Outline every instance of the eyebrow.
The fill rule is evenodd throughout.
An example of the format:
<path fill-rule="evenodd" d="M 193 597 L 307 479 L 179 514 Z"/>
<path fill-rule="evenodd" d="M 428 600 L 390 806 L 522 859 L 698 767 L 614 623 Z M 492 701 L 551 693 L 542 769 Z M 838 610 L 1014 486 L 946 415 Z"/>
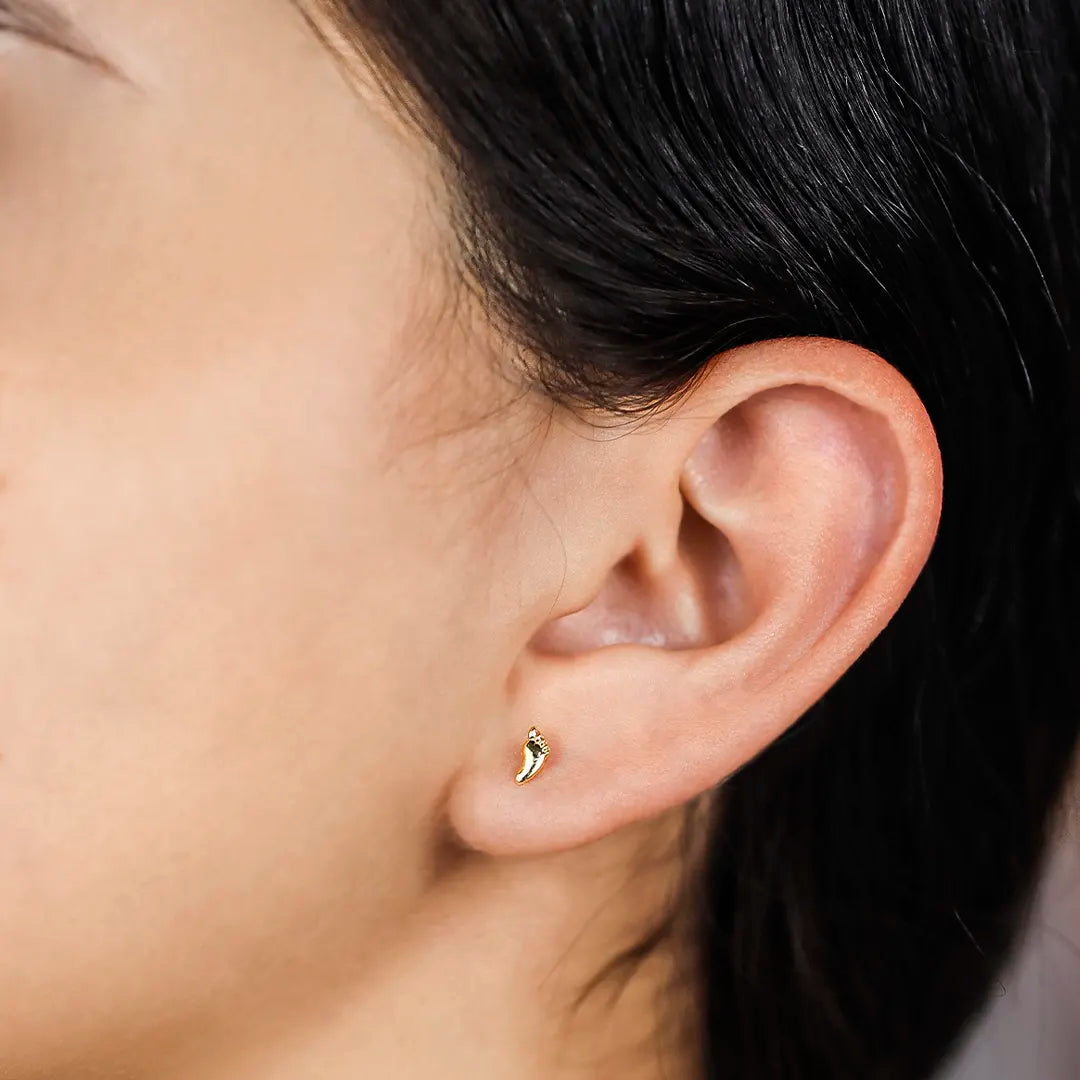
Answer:
<path fill-rule="evenodd" d="M 0 0 L 0 31 L 7 30 L 20 34 L 41 45 L 58 50 L 104 73 L 122 79 L 126 78 L 114 64 L 97 51 L 89 40 L 66 13 L 49 0 Z"/>

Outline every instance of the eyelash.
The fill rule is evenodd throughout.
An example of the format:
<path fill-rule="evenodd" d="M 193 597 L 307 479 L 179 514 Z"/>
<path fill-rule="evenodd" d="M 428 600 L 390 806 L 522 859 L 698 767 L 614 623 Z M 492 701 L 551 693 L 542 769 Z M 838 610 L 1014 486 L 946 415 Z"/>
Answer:
<path fill-rule="evenodd" d="M 68 36 L 64 28 L 54 28 L 44 14 L 40 15 L 31 7 L 24 8 L 20 0 L 0 0 L 0 35 L 8 34 L 16 36 L 31 44 L 58 51 L 82 62 L 107 70 L 111 73 L 115 71 L 111 64 L 84 46 L 82 42 Z"/>
<path fill-rule="evenodd" d="M 13 11 L 11 6 L 3 0 L 0 0 L 0 33 L 13 33 L 18 34 L 26 32 L 27 28 L 24 22 L 20 20 L 17 14 Z"/>

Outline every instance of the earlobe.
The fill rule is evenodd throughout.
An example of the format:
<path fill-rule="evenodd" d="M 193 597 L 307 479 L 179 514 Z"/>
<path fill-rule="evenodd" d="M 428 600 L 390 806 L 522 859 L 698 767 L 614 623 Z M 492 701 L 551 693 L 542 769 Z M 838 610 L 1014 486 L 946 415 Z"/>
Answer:
<path fill-rule="evenodd" d="M 448 801 L 451 822 L 466 844 L 492 853 L 519 854 L 569 848 L 673 808 L 722 781 L 784 731 L 848 668 L 899 607 L 930 551 L 941 505 L 940 457 L 929 421 L 913 389 L 884 361 L 846 342 L 794 338 L 744 347 L 722 356 L 677 413 L 620 441 L 618 467 L 656 488 L 651 499 L 625 508 L 603 490 L 592 491 L 594 511 L 625 533 L 627 555 L 589 577 L 602 583 L 586 602 L 539 625 L 508 676 L 504 718 L 459 774 Z M 522 732 L 544 731 L 558 749 L 542 772 L 520 785 Z M 591 521 L 562 520 L 559 531 L 588 543 Z M 681 498 L 681 513 L 671 513 L 673 489 Z M 577 469 L 566 483 L 588 476 Z"/>

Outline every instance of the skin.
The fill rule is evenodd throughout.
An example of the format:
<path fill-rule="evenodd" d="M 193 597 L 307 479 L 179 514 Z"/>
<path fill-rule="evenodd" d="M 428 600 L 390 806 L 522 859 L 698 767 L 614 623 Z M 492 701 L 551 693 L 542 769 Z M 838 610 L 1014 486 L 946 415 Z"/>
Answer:
<path fill-rule="evenodd" d="M 940 459 L 926 413 L 907 383 L 884 360 L 838 341 L 771 341 L 718 356 L 693 394 L 657 419 L 619 427 L 554 406 L 515 374 L 508 352 L 456 289 L 444 197 L 432 152 L 398 123 L 357 66 L 351 80 L 286 0 L 80 0 L 65 7 L 100 62 L 0 29 L 0 1077 L 270 1080 L 279 1077 L 651 1077 L 693 1074 L 692 986 L 693 969 L 678 933 L 627 978 L 570 1007 L 583 982 L 666 911 L 684 872 L 682 813 L 779 734 L 841 674 L 895 612 L 930 551 L 941 501 Z M 553 746 L 542 774 L 515 786 L 524 735 L 534 723 Z"/>

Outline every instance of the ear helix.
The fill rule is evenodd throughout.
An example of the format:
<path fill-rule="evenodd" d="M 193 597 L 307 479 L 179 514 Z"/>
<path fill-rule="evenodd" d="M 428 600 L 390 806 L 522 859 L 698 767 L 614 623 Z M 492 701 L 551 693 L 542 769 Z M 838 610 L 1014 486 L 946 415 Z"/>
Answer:
<path fill-rule="evenodd" d="M 537 728 L 531 727 L 522 749 L 522 767 L 514 778 L 517 784 L 524 784 L 534 778 L 543 766 L 550 752 L 550 748 L 544 737 Z"/>

